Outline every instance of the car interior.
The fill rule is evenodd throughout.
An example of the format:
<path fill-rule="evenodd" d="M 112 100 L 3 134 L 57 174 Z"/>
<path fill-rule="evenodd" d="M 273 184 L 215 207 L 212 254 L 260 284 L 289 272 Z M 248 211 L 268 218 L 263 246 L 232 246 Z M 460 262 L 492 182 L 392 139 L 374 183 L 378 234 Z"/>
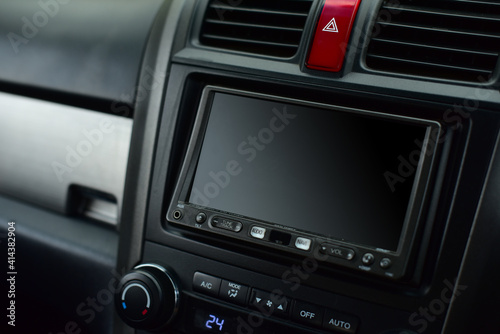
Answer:
<path fill-rule="evenodd" d="M 183 333 L 266 334 L 447 334 L 500 333 L 500 258 L 495 249 L 500 234 L 500 0 L 0 0 L 0 225 L 2 333 L 86 334 Z"/>

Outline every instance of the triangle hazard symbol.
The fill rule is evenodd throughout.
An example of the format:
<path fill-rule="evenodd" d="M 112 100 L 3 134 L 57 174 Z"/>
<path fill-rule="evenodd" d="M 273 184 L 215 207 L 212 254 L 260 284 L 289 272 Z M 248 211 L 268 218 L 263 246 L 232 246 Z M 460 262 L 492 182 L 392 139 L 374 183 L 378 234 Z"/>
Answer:
<path fill-rule="evenodd" d="M 338 30 L 337 25 L 335 19 L 336 18 L 332 18 L 332 19 L 323 29 L 323 31 L 330 32 L 334 32 L 338 33 Z"/>

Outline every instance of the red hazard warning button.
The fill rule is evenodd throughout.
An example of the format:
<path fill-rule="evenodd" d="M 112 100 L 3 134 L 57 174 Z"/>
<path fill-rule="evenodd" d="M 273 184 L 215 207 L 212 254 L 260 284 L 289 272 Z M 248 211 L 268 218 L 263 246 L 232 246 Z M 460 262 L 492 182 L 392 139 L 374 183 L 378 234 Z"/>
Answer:
<path fill-rule="evenodd" d="M 361 0 L 326 0 L 326 1 L 317 25 L 314 38 L 306 65 L 308 68 L 327 71 L 338 72 L 342 68 L 349 39 L 354 20 Z"/>

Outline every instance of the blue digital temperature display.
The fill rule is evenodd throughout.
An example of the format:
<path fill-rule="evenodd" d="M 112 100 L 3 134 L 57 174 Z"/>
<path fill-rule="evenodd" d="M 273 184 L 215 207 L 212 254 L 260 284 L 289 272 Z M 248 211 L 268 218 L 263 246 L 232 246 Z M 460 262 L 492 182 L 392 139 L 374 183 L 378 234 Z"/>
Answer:
<path fill-rule="evenodd" d="M 194 320 L 193 324 L 196 330 L 193 332 L 200 333 L 231 333 L 235 332 L 235 318 L 223 312 L 220 313 L 213 310 L 207 310 L 200 308 L 194 309 Z"/>
<path fill-rule="evenodd" d="M 215 329 L 219 331 L 223 331 L 224 319 L 218 317 L 212 314 L 209 314 L 209 319 L 206 321 L 205 326 L 208 329 Z"/>

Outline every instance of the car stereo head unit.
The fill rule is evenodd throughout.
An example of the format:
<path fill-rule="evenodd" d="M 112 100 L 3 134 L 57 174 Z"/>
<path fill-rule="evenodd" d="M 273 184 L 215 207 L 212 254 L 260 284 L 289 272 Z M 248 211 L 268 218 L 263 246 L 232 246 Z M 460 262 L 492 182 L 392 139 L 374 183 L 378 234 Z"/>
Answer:
<path fill-rule="evenodd" d="M 256 245 L 262 249 L 279 250 L 288 255 L 317 256 L 328 266 L 340 266 L 393 279 L 404 277 L 412 253 L 416 248 L 417 232 L 423 223 L 422 208 L 437 145 L 431 138 L 439 138 L 441 129 L 439 122 L 334 106 L 216 87 L 205 87 L 192 136 L 174 195 L 167 213 L 167 222 L 187 227 L 194 231 Z"/>

